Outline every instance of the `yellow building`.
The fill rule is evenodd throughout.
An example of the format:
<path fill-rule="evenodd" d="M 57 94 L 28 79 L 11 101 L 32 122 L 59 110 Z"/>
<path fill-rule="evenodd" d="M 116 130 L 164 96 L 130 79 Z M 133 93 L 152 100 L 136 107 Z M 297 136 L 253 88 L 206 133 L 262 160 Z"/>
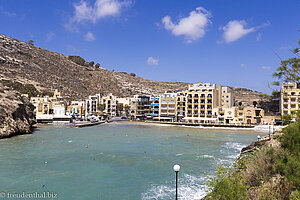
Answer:
<path fill-rule="evenodd" d="M 294 116 L 295 118 L 296 114 L 296 111 L 300 109 L 300 89 L 297 84 L 298 83 L 283 83 L 282 85 L 281 92 L 280 105 L 281 115 L 285 115 L 290 114 Z"/>
<path fill-rule="evenodd" d="M 68 113 L 71 115 L 80 116 L 80 117 L 85 114 L 85 101 L 71 101 L 71 103 L 67 108 Z"/>
<path fill-rule="evenodd" d="M 117 114 L 117 106 L 118 100 L 117 102 L 117 97 L 113 95 L 111 93 L 106 96 L 102 97 L 100 102 L 101 102 L 100 104 L 104 105 L 104 110 L 102 111 L 104 115 L 110 116 L 111 117 L 115 117 Z"/>
<path fill-rule="evenodd" d="M 166 92 L 160 96 L 159 101 L 159 117 L 155 117 L 153 118 L 154 120 L 157 119 L 161 121 L 175 121 L 176 111 L 176 101 L 177 93 L 175 93 L 171 91 L 168 91 Z"/>
<path fill-rule="evenodd" d="M 185 93 L 186 99 L 185 103 L 186 105 L 186 109 L 185 116 L 183 119 L 184 121 L 189 122 L 201 123 L 210 122 L 214 122 L 218 119 L 217 118 L 213 116 L 213 111 L 212 113 L 213 108 L 216 108 L 221 105 L 221 86 L 217 86 L 216 84 L 204 83 L 197 83 L 199 84 L 194 84 L 190 85 L 188 90 Z"/>
<path fill-rule="evenodd" d="M 243 123 L 248 124 L 260 124 L 262 123 L 262 119 L 264 116 L 264 110 L 260 108 L 250 107 L 252 106 L 248 106 L 243 108 Z"/>

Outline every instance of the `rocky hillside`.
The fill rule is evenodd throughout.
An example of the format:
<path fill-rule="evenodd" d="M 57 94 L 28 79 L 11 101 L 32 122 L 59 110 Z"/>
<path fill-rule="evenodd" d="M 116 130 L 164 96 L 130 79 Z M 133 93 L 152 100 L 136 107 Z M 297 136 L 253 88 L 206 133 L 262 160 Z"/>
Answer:
<path fill-rule="evenodd" d="M 0 93 L 0 139 L 3 138 L 10 137 L 16 135 L 23 134 L 27 134 L 31 133 L 32 126 L 35 122 L 34 107 L 29 101 L 28 97 L 23 96 L 18 92 L 11 90 L 4 90 L 6 91 L 1 90 Z"/>
<path fill-rule="evenodd" d="M 263 100 L 264 95 L 260 92 L 254 91 L 249 89 L 236 87 L 230 87 L 232 90 L 233 96 L 234 94 L 235 104 L 238 105 L 240 101 L 244 105 L 253 105 L 253 101 L 259 102 Z"/>
<path fill-rule="evenodd" d="M 109 93 L 120 96 L 130 96 L 134 94 L 158 94 L 168 90 L 182 89 L 187 88 L 187 83 L 171 82 L 161 82 L 148 80 L 140 77 L 135 76 L 135 74 L 129 74 L 122 72 L 115 72 L 102 68 L 88 65 L 88 63 L 80 64 L 75 63 L 69 56 L 49 51 L 21 41 L 2 35 L 0 35 L 0 73 L 2 78 L 13 79 L 22 83 L 31 83 L 41 90 L 54 90 L 55 88 L 59 88 L 63 91 L 64 95 L 73 98 L 84 98 L 91 94 L 98 93 L 106 94 Z"/>
<path fill-rule="evenodd" d="M 21 41 L 0 34 L 0 78 L 17 81 L 23 84 L 32 84 L 40 91 L 52 91 L 58 87 L 66 97 L 73 98 L 86 98 L 89 94 L 100 93 L 104 94 L 111 93 L 121 97 L 130 96 L 137 94 L 147 94 L 154 95 L 162 93 L 166 90 L 186 89 L 189 84 L 178 82 L 161 82 L 148 80 L 137 76 L 133 73 L 129 74 L 122 72 L 117 72 L 111 71 L 90 63 L 86 62 L 78 56 L 69 56 L 49 51 Z M 248 99 L 259 99 L 260 93 L 241 88 L 233 88 L 237 101 L 247 102 L 248 104 L 252 104 Z"/>

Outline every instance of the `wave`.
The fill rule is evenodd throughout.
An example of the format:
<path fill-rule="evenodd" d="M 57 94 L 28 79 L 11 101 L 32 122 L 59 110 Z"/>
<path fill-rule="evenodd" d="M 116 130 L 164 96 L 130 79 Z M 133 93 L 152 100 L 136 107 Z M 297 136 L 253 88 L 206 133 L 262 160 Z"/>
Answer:
<path fill-rule="evenodd" d="M 206 190 L 205 181 L 208 179 L 205 177 L 198 177 L 192 176 L 188 174 L 183 174 L 183 177 L 180 177 L 178 184 L 178 198 L 182 200 L 201 200 L 207 194 Z M 175 197 L 175 182 L 173 181 L 167 183 L 163 185 L 151 185 L 150 189 L 141 195 L 142 199 L 143 200 L 153 200 L 153 199 L 157 200 L 174 199 Z"/>
<path fill-rule="evenodd" d="M 241 149 L 243 148 L 247 145 L 243 144 L 234 142 L 227 142 L 223 145 L 222 145 L 224 148 L 229 149 L 234 149 L 239 151 L 243 150 Z"/>

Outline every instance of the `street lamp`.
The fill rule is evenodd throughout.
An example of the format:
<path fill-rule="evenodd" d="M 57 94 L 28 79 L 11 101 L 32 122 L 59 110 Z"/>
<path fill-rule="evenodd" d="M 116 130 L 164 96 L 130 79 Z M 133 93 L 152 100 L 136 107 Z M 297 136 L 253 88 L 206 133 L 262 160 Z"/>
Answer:
<path fill-rule="evenodd" d="M 173 166 L 173 168 L 176 174 L 176 200 L 178 199 L 178 188 L 177 190 L 178 186 L 178 173 L 180 170 L 180 166 L 176 164 L 176 165 Z"/>

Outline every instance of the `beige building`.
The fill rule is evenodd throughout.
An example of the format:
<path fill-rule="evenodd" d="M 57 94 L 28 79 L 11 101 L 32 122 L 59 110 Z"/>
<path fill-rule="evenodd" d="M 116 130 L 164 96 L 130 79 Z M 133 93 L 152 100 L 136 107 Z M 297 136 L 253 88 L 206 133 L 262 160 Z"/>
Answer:
<path fill-rule="evenodd" d="M 260 108 L 250 107 L 252 106 L 248 106 L 243 108 L 243 123 L 248 124 L 260 124 L 262 123 L 262 119 L 264 116 L 264 110 Z"/>
<path fill-rule="evenodd" d="M 152 118 L 162 121 L 175 121 L 176 111 L 176 101 L 177 93 L 171 92 L 172 91 L 168 91 L 166 92 L 160 96 L 159 101 L 159 117 Z"/>
<path fill-rule="evenodd" d="M 128 116 L 129 114 L 129 112 L 131 104 L 131 99 L 130 97 L 126 97 L 124 98 L 117 98 L 117 105 L 118 103 L 117 108 L 118 112 L 120 112 L 119 115 L 121 116 L 125 116 L 123 115 Z"/>
<path fill-rule="evenodd" d="M 41 97 L 32 97 L 31 96 L 30 101 L 34 106 L 35 107 L 34 111 L 36 115 L 36 118 L 38 122 L 43 122 L 64 121 L 68 121 L 70 117 L 66 116 L 66 112 L 65 108 L 66 108 L 64 100 L 61 94 L 58 90 L 54 90 L 54 95 L 51 97 L 47 96 Z"/>
<path fill-rule="evenodd" d="M 213 116 L 213 111 L 212 113 L 213 108 L 216 108 L 221 105 L 221 86 L 217 86 L 216 84 L 204 83 L 197 83 L 199 84 L 194 84 L 190 85 L 188 91 L 185 92 L 186 100 L 185 102 L 186 106 L 185 112 L 185 116 L 183 119 L 184 121 L 189 122 L 203 123 L 206 122 L 214 122 L 218 119 Z"/>
<path fill-rule="evenodd" d="M 67 111 L 69 115 L 76 116 L 82 117 L 80 116 L 85 115 L 85 101 L 80 101 L 80 100 L 78 101 L 71 101 L 70 105 L 67 107 Z"/>
<path fill-rule="evenodd" d="M 234 100 L 232 92 L 231 94 L 231 89 L 228 87 L 222 87 L 221 100 L 221 106 L 224 108 L 230 108 L 234 106 Z"/>
<path fill-rule="evenodd" d="M 102 111 L 104 115 L 106 115 L 110 117 L 115 117 L 117 114 L 117 103 L 118 105 L 117 97 L 113 95 L 111 93 L 109 94 L 108 95 L 101 98 L 101 102 L 100 104 L 104 105 L 104 110 Z"/>
<path fill-rule="evenodd" d="M 151 97 L 148 95 L 134 95 L 134 96 L 131 100 L 131 106 L 130 110 L 131 117 L 132 119 L 143 120 L 150 119 L 152 118 L 150 110 L 151 104 Z"/>
<path fill-rule="evenodd" d="M 101 95 L 99 94 L 95 94 L 97 95 L 90 95 L 85 101 L 85 115 L 88 116 L 86 115 L 98 114 L 99 109 L 98 108 L 99 103 L 101 98 Z"/>
<path fill-rule="evenodd" d="M 300 89 L 297 84 L 298 83 L 283 83 L 282 85 L 281 92 L 280 105 L 281 115 L 285 115 L 290 114 L 294 116 L 295 118 L 296 114 L 296 111 L 300 109 Z"/>

